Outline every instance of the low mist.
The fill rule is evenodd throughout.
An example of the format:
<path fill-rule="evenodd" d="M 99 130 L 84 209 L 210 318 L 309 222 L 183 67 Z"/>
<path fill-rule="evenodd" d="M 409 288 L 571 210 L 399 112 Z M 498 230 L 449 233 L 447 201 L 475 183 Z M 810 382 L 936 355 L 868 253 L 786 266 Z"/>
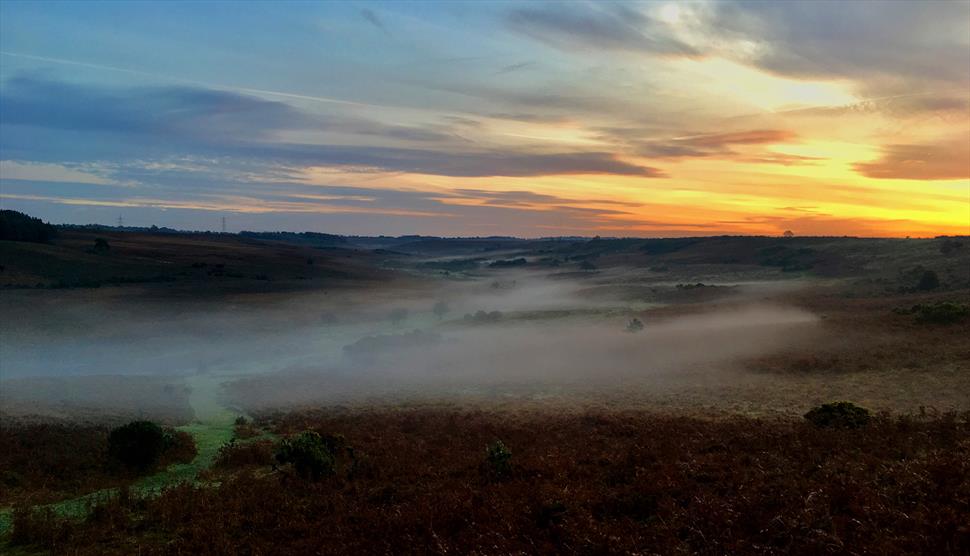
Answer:
<path fill-rule="evenodd" d="M 56 302 L 33 307 L 3 321 L 3 347 L 0 358 L 9 401 L 27 392 L 45 402 L 103 403 L 103 398 L 85 391 L 83 377 L 122 375 L 176 385 L 191 377 L 209 377 L 228 387 L 221 403 L 254 408 L 378 398 L 409 392 L 429 398 L 528 387 L 535 396 L 561 388 L 663 388 L 672 381 L 703 380 L 731 368 L 734 362 L 804 340 L 815 329 L 816 317 L 804 311 L 763 300 L 757 285 L 729 288 L 718 302 L 693 305 L 690 310 L 646 312 L 663 304 L 629 295 L 616 275 L 595 280 L 524 273 L 498 273 L 476 279 L 421 281 L 377 289 L 349 289 L 297 294 L 241 295 L 207 301 L 124 296 L 112 291 L 70 292 Z M 42 377 L 48 385 L 69 376 L 71 388 L 16 388 Z M 629 326 L 633 318 L 642 321 L 642 330 Z M 9 303 L 11 311 L 24 305 Z"/>

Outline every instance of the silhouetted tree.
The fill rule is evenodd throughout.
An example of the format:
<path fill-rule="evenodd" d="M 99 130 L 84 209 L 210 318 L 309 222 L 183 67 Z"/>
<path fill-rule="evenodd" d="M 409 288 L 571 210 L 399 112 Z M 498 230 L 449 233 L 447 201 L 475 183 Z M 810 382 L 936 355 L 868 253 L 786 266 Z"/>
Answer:
<path fill-rule="evenodd" d="M 786 230 L 783 234 L 783 237 L 787 238 L 791 238 L 794 237 L 794 233 L 790 230 Z"/>

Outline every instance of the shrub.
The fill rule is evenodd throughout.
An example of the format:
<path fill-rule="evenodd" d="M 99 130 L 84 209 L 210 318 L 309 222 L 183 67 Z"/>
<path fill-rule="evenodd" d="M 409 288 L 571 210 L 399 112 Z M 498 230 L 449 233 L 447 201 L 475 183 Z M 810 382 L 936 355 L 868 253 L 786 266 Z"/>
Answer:
<path fill-rule="evenodd" d="M 107 241 L 103 238 L 96 238 L 92 250 L 93 253 L 97 253 L 101 254 L 106 253 L 110 251 L 110 247 Z"/>
<path fill-rule="evenodd" d="M 511 461 L 512 453 L 501 440 L 497 441 L 486 447 L 485 462 L 486 468 L 489 474 L 495 477 L 507 477 L 511 472 Z"/>
<path fill-rule="evenodd" d="M 626 327 L 626 331 L 631 333 L 640 332 L 644 327 L 644 323 L 637 318 L 632 318 L 634 319 L 630 320 Z"/>
<path fill-rule="evenodd" d="M 159 463 L 164 466 L 174 463 L 188 463 L 192 461 L 198 453 L 197 445 L 192 435 L 186 432 L 169 429 L 164 429 L 164 447 Z"/>
<path fill-rule="evenodd" d="M 244 416 L 238 416 L 234 422 L 234 438 L 247 439 L 255 437 L 259 434 L 258 428 Z"/>
<path fill-rule="evenodd" d="M 214 466 L 218 468 L 235 468 L 251 466 L 267 466 L 272 464 L 274 460 L 274 455 L 271 441 L 264 440 L 242 443 L 238 443 L 233 439 L 220 447 Z"/>
<path fill-rule="evenodd" d="M 159 425 L 150 421 L 135 421 L 112 430 L 109 436 L 109 455 L 115 460 L 130 468 L 141 470 L 146 470 L 155 466 L 166 448 L 166 433 Z"/>
<path fill-rule="evenodd" d="M 439 320 L 443 318 L 450 310 L 448 303 L 444 301 L 439 301 L 434 304 L 432 311 Z"/>
<path fill-rule="evenodd" d="M 318 433 L 311 431 L 305 431 L 293 438 L 283 439 L 280 443 L 276 453 L 276 460 L 282 465 L 291 464 L 300 476 L 307 479 L 316 480 L 335 473 L 335 460 L 334 455 L 328 447 L 324 440 Z"/>
<path fill-rule="evenodd" d="M 962 320 L 970 315 L 970 309 L 967 305 L 951 302 L 942 302 L 934 304 L 918 305 L 913 307 L 912 311 L 916 316 L 917 322 L 925 323 L 944 324 L 952 324 Z"/>
<path fill-rule="evenodd" d="M 392 324 L 392 325 L 396 326 L 400 324 L 405 321 L 408 317 L 408 310 L 404 308 L 397 308 L 392 310 L 389 314 L 389 318 Z"/>
<path fill-rule="evenodd" d="M 464 315 L 463 320 L 467 322 L 478 323 L 488 323 L 497 322 L 502 319 L 503 315 L 500 311 L 495 311 L 487 312 L 480 310 L 473 314 L 468 313 Z"/>
<path fill-rule="evenodd" d="M 812 409 L 803 416 L 815 426 L 821 428 L 857 428 L 867 425 L 870 419 L 870 412 L 866 409 L 846 401 L 823 404 Z"/>

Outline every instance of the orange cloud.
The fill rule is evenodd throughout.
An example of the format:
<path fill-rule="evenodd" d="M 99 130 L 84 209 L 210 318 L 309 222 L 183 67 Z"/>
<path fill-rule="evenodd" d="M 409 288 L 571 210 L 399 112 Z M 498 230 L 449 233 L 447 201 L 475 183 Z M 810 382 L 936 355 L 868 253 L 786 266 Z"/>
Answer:
<path fill-rule="evenodd" d="M 935 144 L 903 144 L 889 145 L 882 148 L 882 157 L 875 161 L 858 163 L 853 166 L 857 172 L 867 177 L 881 179 L 942 180 L 949 180 L 970 178 L 970 135 L 965 135 L 959 139 Z"/>

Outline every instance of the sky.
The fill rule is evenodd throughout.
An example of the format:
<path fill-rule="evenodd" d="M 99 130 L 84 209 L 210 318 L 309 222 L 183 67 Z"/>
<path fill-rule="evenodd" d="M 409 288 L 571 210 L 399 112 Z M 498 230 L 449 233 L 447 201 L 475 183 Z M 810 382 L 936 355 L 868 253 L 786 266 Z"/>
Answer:
<path fill-rule="evenodd" d="M 748 2 L 347 2 L 0 2 L 0 205 L 57 223 L 151 225 L 200 230 L 258 230 L 316 231 L 350 235 L 545 236 L 581 235 L 665 237 L 721 234 L 915 236 L 970 234 L 970 1 Z"/>

